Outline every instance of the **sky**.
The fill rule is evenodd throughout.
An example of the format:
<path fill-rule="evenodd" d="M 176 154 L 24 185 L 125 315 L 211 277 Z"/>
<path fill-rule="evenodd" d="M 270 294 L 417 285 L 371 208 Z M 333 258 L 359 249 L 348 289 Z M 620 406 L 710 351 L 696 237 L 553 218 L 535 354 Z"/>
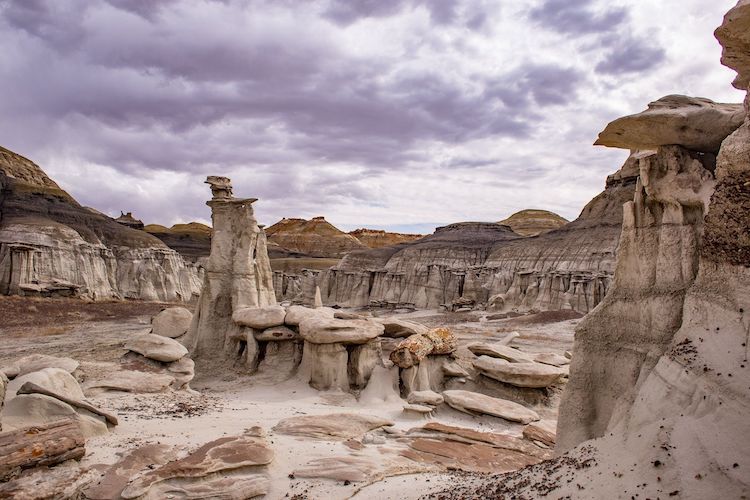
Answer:
<path fill-rule="evenodd" d="M 148 223 L 209 222 L 207 175 L 231 176 L 236 196 L 256 197 L 255 214 L 261 223 L 271 224 L 281 218 L 322 216 L 345 231 L 359 226 L 428 234 L 435 226 L 458 221 L 498 221 L 523 208 L 542 208 L 573 220 L 588 201 L 603 189 L 606 175 L 618 170 L 628 152 L 592 146 L 598 132 L 612 119 L 643 110 L 649 102 L 669 94 L 684 94 L 740 103 L 743 95 L 730 86 L 735 73 L 719 64 L 721 50 L 712 33 L 735 0 L 285 0 L 0 0 L 0 144 L 33 160 L 80 202 L 114 216 L 126 210 Z"/>

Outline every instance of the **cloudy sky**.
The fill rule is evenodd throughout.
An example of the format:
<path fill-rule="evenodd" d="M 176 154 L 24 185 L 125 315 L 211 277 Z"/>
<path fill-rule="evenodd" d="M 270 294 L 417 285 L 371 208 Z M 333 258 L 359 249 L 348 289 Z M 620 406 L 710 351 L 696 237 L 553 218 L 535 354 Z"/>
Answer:
<path fill-rule="evenodd" d="M 712 33 L 734 0 L 227 0 L 0 0 L 0 144 L 35 161 L 81 202 L 113 215 L 129 209 L 145 221 L 165 224 L 208 219 L 206 174 L 231 176 L 237 195 L 257 197 L 256 215 L 269 224 L 284 216 L 308 217 L 321 215 L 345 230 L 360 226 L 428 232 L 437 224 L 467 220 L 498 220 L 522 208 L 548 208 L 572 220 L 625 159 L 626 152 L 591 147 L 596 135 L 612 118 L 642 110 L 649 101 L 673 92 L 739 103 L 743 96 L 729 85 L 735 74 L 719 64 L 720 48 Z"/>

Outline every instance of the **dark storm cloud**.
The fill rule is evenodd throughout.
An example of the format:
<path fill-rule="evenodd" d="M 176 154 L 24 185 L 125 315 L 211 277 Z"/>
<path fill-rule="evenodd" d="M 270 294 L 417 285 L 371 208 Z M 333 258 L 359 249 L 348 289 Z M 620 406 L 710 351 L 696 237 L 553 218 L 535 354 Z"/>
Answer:
<path fill-rule="evenodd" d="M 602 12 L 595 12 L 595 2 L 591 0 L 544 0 L 540 5 L 530 11 L 531 19 L 553 30 L 563 33 L 575 34 L 609 32 L 623 23 L 627 20 L 627 13 L 624 8 L 609 8 Z"/>
<path fill-rule="evenodd" d="M 664 49 L 658 45 L 654 46 L 653 41 L 626 36 L 611 44 L 613 48 L 605 53 L 604 59 L 596 65 L 595 70 L 598 73 L 612 75 L 618 75 L 641 72 L 648 70 L 663 63 L 666 58 L 666 53 Z"/>

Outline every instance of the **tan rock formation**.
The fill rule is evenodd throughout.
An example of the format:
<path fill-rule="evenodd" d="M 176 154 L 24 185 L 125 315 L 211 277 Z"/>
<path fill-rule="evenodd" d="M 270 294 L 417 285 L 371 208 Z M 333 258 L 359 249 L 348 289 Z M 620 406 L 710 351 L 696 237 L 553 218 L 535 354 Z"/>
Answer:
<path fill-rule="evenodd" d="M 341 257 L 351 250 L 364 248 L 363 244 L 353 236 L 338 229 L 326 221 L 324 217 L 315 217 L 309 220 L 294 218 L 285 218 L 265 229 L 269 242 L 277 245 L 289 251 L 312 257 Z"/>
<path fill-rule="evenodd" d="M 533 209 L 526 209 L 515 213 L 503 220 L 497 223 L 509 226 L 514 232 L 523 236 L 535 236 L 561 227 L 570 222 L 556 213 L 545 210 Z"/>
<path fill-rule="evenodd" d="M 141 231 L 120 225 L 111 218 L 81 206 L 55 183 L 33 162 L 4 148 L 0 148 L 0 273 L 0 294 L 55 296 L 79 296 L 95 299 L 125 298 L 168 301 L 190 301 L 199 289 L 199 268 L 187 262 L 157 239 Z"/>
<path fill-rule="evenodd" d="M 425 235 L 413 234 L 395 233 L 382 230 L 378 230 L 362 228 L 347 233 L 356 238 L 364 245 L 370 248 L 380 248 L 415 241 L 423 237 Z"/>
<path fill-rule="evenodd" d="M 612 122 L 600 133 L 595 145 L 600 145 L 634 150 L 638 149 L 647 150 L 669 145 L 680 145 L 690 150 L 712 153 L 718 152 L 722 140 L 738 128 L 744 119 L 744 112 L 741 105 L 716 103 L 708 99 L 691 97 L 680 95 L 669 95 L 650 103 L 647 110 L 640 113 L 620 118 Z"/>
<path fill-rule="evenodd" d="M 240 199 L 232 197 L 230 180 L 222 177 L 209 177 L 206 182 L 211 186 L 213 197 L 207 204 L 212 208 L 212 225 L 214 229 L 210 256 L 205 266 L 205 277 L 199 301 L 194 314 L 193 321 L 184 341 L 198 367 L 219 366 L 223 368 L 237 364 L 254 370 L 256 360 L 257 344 L 251 330 L 247 333 L 233 321 L 233 315 L 243 308 L 262 308 L 275 305 L 276 301 L 273 289 L 272 274 L 266 248 L 265 234 L 259 227 L 253 215 L 252 204 L 256 199 Z"/>
<path fill-rule="evenodd" d="M 525 424 L 538 420 L 539 417 L 537 413 L 517 403 L 473 392 L 460 390 L 450 390 L 442 392 L 447 404 L 454 408 L 467 413 L 477 413 L 491 415 L 505 419 L 514 422 L 519 422 Z"/>
<path fill-rule="evenodd" d="M 151 224 L 147 225 L 142 229 L 146 232 L 158 238 L 169 247 L 176 251 L 188 261 L 193 262 L 197 262 L 202 258 L 207 257 L 210 253 L 212 232 L 212 228 L 204 224 L 197 222 L 191 222 L 184 224 L 175 224 L 169 228 L 156 224 Z"/>
<path fill-rule="evenodd" d="M 171 307 L 163 310 L 158 314 L 152 318 L 151 322 L 152 326 L 152 333 L 158 335 L 170 338 L 175 338 L 180 337 L 186 333 L 192 321 L 192 314 L 188 309 L 181 307 Z"/>
<path fill-rule="evenodd" d="M 722 52 L 721 63 L 736 71 L 737 75 L 733 83 L 735 87 L 743 91 L 750 87 L 750 60 L 747 56 L 750 52 L 750 16 L 748 12 L 750 5 L 750 0 L 740 0 L 734 8 L 730 9 L 725 16 L 722 25 L 716 29 L 715 35 L 722 46 Z"/>

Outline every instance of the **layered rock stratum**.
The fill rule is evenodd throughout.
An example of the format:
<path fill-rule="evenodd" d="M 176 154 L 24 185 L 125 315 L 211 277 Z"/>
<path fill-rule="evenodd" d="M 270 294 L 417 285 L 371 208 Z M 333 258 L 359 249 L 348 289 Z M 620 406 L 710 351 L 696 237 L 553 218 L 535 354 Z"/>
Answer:
<path fill-rule="evenodd" d="M 750 241 L 750 91 L 744 101 L 744 122 L 720 140 L 718 156 L 702 150 L 687 136 L 682 144 L 661 144 L 654 150 L 633 154 L 639 177 L 634 197 L 624 207 L 624 217 L 614 281 L 607 297 L 577 327 L 569 380 L 560 407 L 556 451 L 565 453 L 555 460 L 497 478 L 483 485 L 450 492 L 463 498 L 495 497 L 600 498 L 746 498 L 750 492 L 750 449 L 745 438 L 750 432 L 750 421 L 747 416 L 750 405 Z M 734 83 L 748 90 L 750 2 L 742 0 L 726 16 L 716 35 L 725 48 L 722 61 L 740 73 Z M 650 129 L 655 138 L 670 136 L 674 123 L 667 121 Z M 615 121 L 638 129 L 639 115 Z M 619 145 L 624 148 L 638 148 L 641 140 Z M 718 129 L 707 130 L 705 137 L 716 135 Z M 636 137 L 631 129 L 622 137 Z"/>
<path fill-rule="evenodd" d="M 270 243 L 278 245 L 286 250 L 310 257 L 340 258 L 350 251 L 366 247 L 357 238 L 340 230 L 321 217 L 314 217 L 309 220 L 294 218 L 285 218 L 269 227 L 265 230 Z"/>
<path fill-rule="evenodd" d="M 0 146 L 0 294 L 81 296 L 97 300 L 119 298 L 171 301 L 189 301 L 200 289 L 199 269 L 183 260 L 181 256 L 158 239 L 142 231 L 127 227 L 100 213 L 82 206 L 51 179 L 33 162 Z"/>
<path fill-rule="evenodd" d="M 331 270 L 305 272 L 300 276 L 276 277 L 277 297 L 310 304 L 315 287 L 319 286 L 324 304 L 357 307 L 366 306 L 432 308 L 446 307 L 452 309 L 468 306 L 486 306 L 494 311 L 571 309 L 585 313 L 596 306 L 607 292 L 612 277 L 622 218 L 621 205 L 633 197 L 637 175 L 634 160 L 629 158 L 620 170 L 608 177 L 604 191 L 588 203 L 575 221 L 537 236 L 523 237 L 504 224 L 475 222 L 458 223 L 439 228 L 432 234 L 415 241 L 388 247 L 351 251 Z"/>
<path fill-rule="evenodd" d="M 535 209 L 524 209 L 497 223 L 509 226 L 514 232 L 523 236 L 535 236 L 561 227 L 570 222 L 556 213 L 545 210 Z"/>
<path fill-rule="evenodd" d="M 380 230 L 361 228 L 347 233 L 356 238 L 364 245 L 370 248 L 381 248 L 407 242 L 415 241 L 423 237 L 423 235 L 388 232 L 384 230 Z"/>
<path fill-rule="evenodd" d="M 207 257 L 210 253 L 212 230 L 210 226 L 197 222 L 192 222 L 184 224 L 175 224 L 169 228 L 156 224 L 152 224 L 146 225 L 143 229 L 150 234 L 160 239 L 165 244 L 179 253 L 187 260 L 191 262 L 197 262 L 203 257 Z"/>

